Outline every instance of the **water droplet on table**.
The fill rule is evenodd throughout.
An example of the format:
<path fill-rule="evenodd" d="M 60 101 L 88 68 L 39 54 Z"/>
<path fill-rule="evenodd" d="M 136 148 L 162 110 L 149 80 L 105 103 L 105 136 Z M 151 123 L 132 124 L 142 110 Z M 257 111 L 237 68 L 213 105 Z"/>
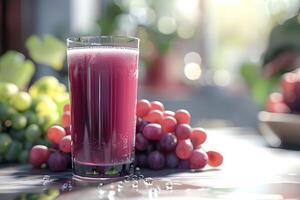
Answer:
<path fill-rule="evenodd" d="M 124 179 L 125 182 L 129 182 L 131 178 L 130 176 L 125 176 Z"/>
<path fill-rule="evenodd" d="M 169 182 L 168 180 L 165 184 L 166 191 L 167 190 L 172 190 L 173 188 L 173 183 L 171 180 Z"/>
<path fill-rule="evenodd" d="M 110 184 L 109 188 L 111 189 L 109 190 L 113 190 L 117 187 L 113 184 Z"/>
<path fill-rule="evenodd" d="M 138 178 L 140 180 L 144 179 L 144 175 L 139 175 Z"/>
<path fill-rule="evenodd" d="M 148 190 L 148 198 L 151 199 L 156 199 L 158 196 L 159 192 L 159 188 L 155 187 L 151 188 Z"/>
<path fill-rule="evenodd" d="M 137 180 L 138 180 L 138 176 L 137 175 L 133 175 L 131 178 L 131 180 L 134 180 L 132 181 Z"/>
<path fill-rule="evenodd" d="M 64 191 L 62 192 L 67 191 L 71 191 L 72 190 L 72 186 L 71 182 L 68 182 L 64 183 L 61 187 L 61 191 Z"/>
<path fill-rule="evenodd" d="M 107 199 L 108 198 L 110 200 L 114 200 L 115 198 L 114 199 L 116 192 L 113 190 L 112 190 L 108 191 Z"/>
<path fill-rule="evenodd" d="M 138 176 L 141 172 L 141 169 L 138 167 L 135 168 L 135 172 Z"/>
<path fill-rule="evenodd" d="M 144 184 L 147 185 L 152 185 L 153 183 L 153 179 L 150 177 L 148 177 L 144 179 Z"/>
<path fill-rule="evenodd" d="M 104 183 L 99 183 L 97 187 L 98 190 L 102 188 L 103 184 Z"/>
<path fill-rule="evenodd" d="M 124 187 L 124 182 L 123 181 L 119 181 L 117 187 L 120 189 Z"/>
<path fill-rule="evenodd" d="M 98 189 L 98 198 L 101 199 L 105 197 L 106 197 L 106 191 L 102 189 Z"/>
<path fill-rule="evenodd" d="M 44 175 L 42 179 L 42 185 L 44 185 L 44 186 L 48 184 L 49 184 L 50 180 L 50 176 L 48 175 Z"/>
<path fill-rule="evenodd" d="M 131 187 L 132 185 L 132 188 L 138 188 L 138 181 L 137 180 L 133 180 L 132 183 Z"/>

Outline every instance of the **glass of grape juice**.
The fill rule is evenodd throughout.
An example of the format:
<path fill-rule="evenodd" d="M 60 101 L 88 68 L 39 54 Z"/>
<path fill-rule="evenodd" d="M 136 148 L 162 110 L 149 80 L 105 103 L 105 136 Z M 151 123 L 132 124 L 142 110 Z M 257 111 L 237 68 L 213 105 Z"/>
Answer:
<path fill-rule="evenodd" d="M 138 63 L 139 49 L 139 38 L 120 36 L 93 36 L 91 37 L 75 37 L 67 39 L 67 53 L 69 80 L 71 111 L 72 153 L 72 162 L 73 174 L 75 178 L 84 179 L 101 179 L 120 178 L 132 173 L 133 167 L 136 118 L 135 114 L 137 94 Z"/>

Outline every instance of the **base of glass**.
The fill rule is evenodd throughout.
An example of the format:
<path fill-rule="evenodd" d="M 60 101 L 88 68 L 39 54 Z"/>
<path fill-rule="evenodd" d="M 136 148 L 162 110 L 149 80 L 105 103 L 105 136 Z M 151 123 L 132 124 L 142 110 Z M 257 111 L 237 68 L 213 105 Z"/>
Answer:
<path fill-rule="evenodd" d="M 75 179 L 92 181 L 95 180 L 100 180 L 117 179 L 121 179 L 128 175 L 129 175 L 133 174 L 134 170 L 134 168 L 133 163 L 129 163 L 114 165 L 103 166 L 91 165 L 85 165 L 75 162 L 73 162 L 73 167 L 72 165 L 73 171 L 73 176 Z"/>

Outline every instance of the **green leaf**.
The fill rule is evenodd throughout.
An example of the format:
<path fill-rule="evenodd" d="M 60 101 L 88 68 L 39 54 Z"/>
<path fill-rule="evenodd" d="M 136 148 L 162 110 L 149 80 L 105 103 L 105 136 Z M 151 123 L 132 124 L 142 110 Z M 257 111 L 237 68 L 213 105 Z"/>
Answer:
<path fill-rule="evenodd" d="M 240 72 L 245 81 L 249 87 L 252 87 L 255 83 L 256 81 L 261 75 L 257 65 L 253 63 L 247 62 L 243 64 L 242 63 L 240 70 Z"/>
<path fill-rule="evenodd" d="M 65 43 L 61 41 L 55 37 L 51 35 L 45 35 L 41 40 L 38 36 L 34 35 L 30 37 L 29 37 L 26 42 L 26 46 L 28 50 L 31 57 L 35 62 L 51 66 L 53 69 L 58 70 L 62 69 L 66 55 L 66 48 Z"/>
<path fill-rule="evenodd" d="M 10 82 L 15 84 L 21 89 L 25 88 L 27 86 L 33 75 L 35 70 L 34 65 L 30 60 L 26 60 L 24 55 L 18 52 L 14 51 L 9 51 L 0 57 L 0 82 Z"/>
<path fill-rule="evenodd" d="M 267 101 L 268 95 L 278 87 L 280 76 L 274 76 L 270 78 L 264 77 L 262 73 L 261 72 L 260 68 L 257 64 L 248 62 L 249 63 L 243 63 L 241 67 L 240 72 L 245 82 L 248 87 L 253 98 L 258 105 L 263 107 Z"/>

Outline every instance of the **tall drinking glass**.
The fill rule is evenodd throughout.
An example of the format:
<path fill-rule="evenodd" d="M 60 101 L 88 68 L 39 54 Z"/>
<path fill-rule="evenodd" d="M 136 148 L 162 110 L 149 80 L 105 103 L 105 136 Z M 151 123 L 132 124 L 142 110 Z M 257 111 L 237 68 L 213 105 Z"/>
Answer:
<path fill-rule="evenodd" d="M 139 52 L 139 39 L 131 37 L 113 36 L 96 36 L 94 37 L 76 37 L 67 39 L 67 52 L 69 75 L 69 80 L 71 107 L 72 155 L 73 171 L 74 176 L 78 178 L 116 178 L 130 174 L 133 169 L 132 164 L 134 157 L 135 125 L 136 122 L 135 113 L 137 94 L 138 60 Z"/>

